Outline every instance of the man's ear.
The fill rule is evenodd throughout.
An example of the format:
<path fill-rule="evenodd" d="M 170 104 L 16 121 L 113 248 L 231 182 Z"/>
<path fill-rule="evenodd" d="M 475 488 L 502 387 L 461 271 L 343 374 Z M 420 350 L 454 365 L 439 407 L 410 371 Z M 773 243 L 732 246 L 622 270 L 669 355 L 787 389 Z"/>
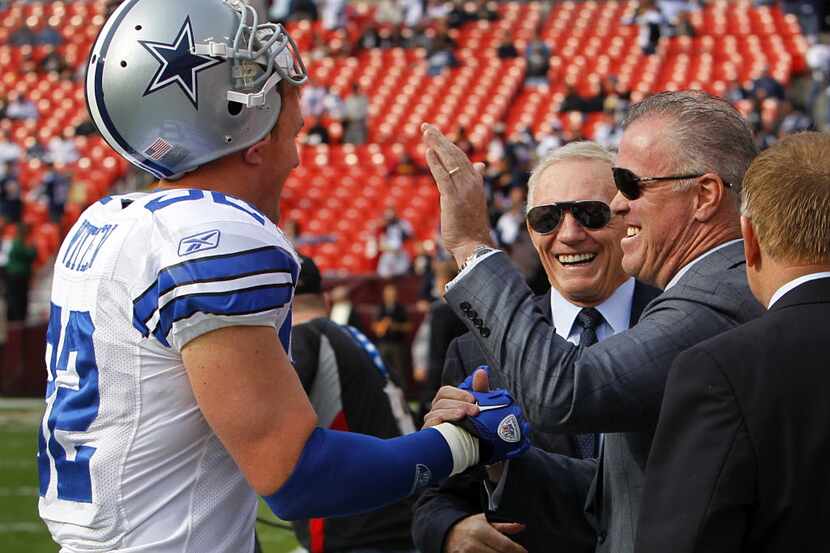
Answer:
<path fill-rule="evenodd" d="M 761 266 L 761 250 L 754 227 L 750 218 L 741 215 L 741 230 L 743 238 L 744 249 L 747 266 L 757 271 Z"/>
<path fill-rule="evenodd" d="M 272 139 L 270 132 L 264 138 L 244 150 L 242 155 L 245 162 L 252 165 L 260 165 L 265 161 L 263 151 L 270 143 Z"/>
<path fill-rule="evenodd" d="M 716 173 L 708 173 L 699 178 L 699 185 L 696 199 L 697 201 L 694 217 L 699 222 L 705 222 L 711 219 L 718 211 L 725 195 L 728 193 L 726 184 Z"/>

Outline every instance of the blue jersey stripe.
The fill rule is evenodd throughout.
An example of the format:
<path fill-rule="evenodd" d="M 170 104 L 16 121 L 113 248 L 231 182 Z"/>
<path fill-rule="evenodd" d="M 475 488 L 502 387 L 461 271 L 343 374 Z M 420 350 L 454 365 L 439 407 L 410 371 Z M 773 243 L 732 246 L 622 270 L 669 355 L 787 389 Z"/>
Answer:
<path fill-rule="evenodd" d="M 179 286 L 191 284 L 226 281 L 255 275 L 271 273 L 291 273 L 292 282 L 296 282 L 298 267 L 293 257 L 283 249 L 276 246 L 267 246 L 246 251 L 204 257 L 179 263 L 161 270 L 155 282 L 134 301 L 133 324 L 145 337 L 149 334 L 147 323 L 159 307 L 159 298 Z"/>
<path fill-rule="evenodd" d="M 278 285 L 267 285 L 225 292 L 194 294 L 177 297 L 164 306 L 160 311 L 159 321 L 152 334 L 164 345 L 170 347 L 167 337 L 174 323 L 192 316 L 197 313 L 231 316 L 246 315 L 262 312 L 282 307 L 290 302 L 293 288 L 290 283 Z"/>

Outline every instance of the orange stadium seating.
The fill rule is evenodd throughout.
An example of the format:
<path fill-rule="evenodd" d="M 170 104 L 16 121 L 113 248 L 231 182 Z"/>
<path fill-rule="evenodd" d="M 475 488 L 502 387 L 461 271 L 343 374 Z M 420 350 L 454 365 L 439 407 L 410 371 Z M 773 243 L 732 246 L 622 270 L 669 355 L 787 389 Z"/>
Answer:
<path fill-rule="evenodd" d="M 427 76 L 423 49 L 372 49 L 355 56 L 308 60 L 311 79 L 343 96 L 358 82 L 370 98 L 369 145 L 302 146 L 302 166 L 288 179 L 282 205 L 283 216 L 301 221 L 304 234 L 333 236 L 335 241 L 303 246 L 303 252 L 314 256 L 322 270 L 353 274 L 373 271 L 372 260 L 365 256 L 365 246 L 384 207 L 391 205 L 414 226 L 418 239 L 432 238 L 438 223 L 437 193 L 429 177 L 387 177 L 388 167 L 405 150 L 423 163 L 418 126 L 423 121 L 433 122 L 446 133 L 464 126 L 477 149 L 483 149 L 491 138 L 495 122 L 506 122 L 508 134 L 527 127 L 537 133 L 557 117 L 569 123 L 559 110 L 567 84 L 586 94 L 607 75 L 618 75 L 621 85 L 640 95 L 664 89 L 699 88 L 722 94 L 731 81 L 749 79 L 766 65 L 782 83 L 804 68 L 806 44 L 795 19 L 772 7 L 754 7 L 748 2 L 715 2 L 691 16 L 696 38 L 679 37 L 662 40 L 654 57 L 643 56 L 637 42 L 638 27 L 621 22 L 634 9 L 635 1 L 613 1 L 501 3 L 499 21 L 470 23 L 454 32 L 460 66 L 435 77 Z M 60 30 L 64 42 L 57 49 L 72 68 L 80 69 L 104 19 L 105 0 L 11 4 L 0 15 L 0 97 L 16 91 L 35 102 L 40 115 L 37 121 L 4 121 L 0 123 L 22 147 L 37 141 L 44 143 L 86 119 L 82 83 L 20 71 L 21 60 L 31 55 L 35 62 L 45 54 L 45 48 L 9 45 L 10 33 L 24 24 L 37 28 L 48 24 Z M 102 197 L 128 166 L 97 136 L 74 138 L 82 157 L 68 169 L 76 182 L 83 182 L 90 202 Z M 537 28 L 552 50 L 548 87 L 523 87 L 525 67 L 524 59 L 499 60 L 494 52 L 503 32 L 508 31 L 521 53 Z M 26 204 L 23 217 L 35 226 L 40 259 L 44 263 L 56 250 L 62 233 L 78 215 L 78 207 L 69 209 L 60 227 L 48 221 L 47 209 L 34 199 Z M 36 185 L 44 171 L 40 161 L 23 159 L 19 176 L 25 191 Z M 302 51 L 307 51 L 320 24 L 303 21 L 289 25 Z M 373 7 L 357 3 L 346 38 L 353 41 L 361 23 L 371 17 Z M 583 122 L 583 134 L 590 137 L 598 116 L 588 116 Z M 343 35 L 321 33 L 325 41 L 343 40 Z"/>

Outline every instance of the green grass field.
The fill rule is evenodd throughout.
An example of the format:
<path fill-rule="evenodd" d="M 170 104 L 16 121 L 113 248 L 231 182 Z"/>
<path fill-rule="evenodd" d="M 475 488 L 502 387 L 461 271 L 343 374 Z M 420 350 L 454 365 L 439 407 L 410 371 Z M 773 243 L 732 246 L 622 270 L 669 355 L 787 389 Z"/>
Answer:
<path fill-rule="evenodd" d="M 46 528 L 39 518 L 37 511 L 38 485 L 36 465 L 37 435 L 36 431 L 43 403 L 39 400 L 12 400 L 0 398 L 0 552 L 5 553 L 53 553 L 59 550 L 57 545 L 52 541 Z M 257 529 L 264 553 L 287 553 L 299 547 L 292 532 L 258 524 Z M 278 522 L 268 508 L 261 504 L 259 517 Z"/>

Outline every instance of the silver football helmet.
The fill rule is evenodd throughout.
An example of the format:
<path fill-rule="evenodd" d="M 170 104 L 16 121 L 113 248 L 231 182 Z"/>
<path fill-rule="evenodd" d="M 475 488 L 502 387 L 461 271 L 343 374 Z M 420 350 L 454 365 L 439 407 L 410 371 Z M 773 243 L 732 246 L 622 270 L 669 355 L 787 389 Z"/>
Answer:
<path fill-rule="evenodd" d="M 256 10 L 243 0 L 125 0 L 107 21 L 92 48 L 86 78 L 86 97 L 91 116 L 106 141 L 128 161 L 162 179 L 174 179 L 206 163 L 254 144 L 272 130 L 280 113 L 281 99 L 277 85 L 282 80 L 297 86 L 306 81 L 307 73 L 294 42 L 280 24 L 259 23 Z"/>

